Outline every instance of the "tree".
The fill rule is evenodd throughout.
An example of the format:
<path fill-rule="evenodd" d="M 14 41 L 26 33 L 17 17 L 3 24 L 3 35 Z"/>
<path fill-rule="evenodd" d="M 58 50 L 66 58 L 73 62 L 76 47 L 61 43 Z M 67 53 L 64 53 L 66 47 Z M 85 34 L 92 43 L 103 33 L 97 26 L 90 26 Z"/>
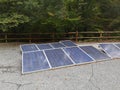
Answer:
<path fill-rule="evenodd" d="M 120 29 L 119 25 L 120 23 L 120 1 L 118 0 L 73 0 L 59 0 L 59 3 L 58 0 L 13 0 L 0 0 L 0 30 L 5 31 L 12 31 L 14 30 L 22 32 L 60 32 L 79 31 L 87 31 L 92 30 L 92 31 L 111 30 L 115 30 Z"/>
<path fill-rule="evenodd" d="M 29 17 L 18 11 L 22 8 L 20 8 L 23 4 L 22 0 L 21 1 L 19 0 L 20 1 L 16 0 L 1 0 L 0 3 L 0 11 L 1 9 L 0 14 L 0 30 L 5 31 L 7 31 L 11 28 L 16 27 L 20 24 L 24 23 L 29 22 Z"/>

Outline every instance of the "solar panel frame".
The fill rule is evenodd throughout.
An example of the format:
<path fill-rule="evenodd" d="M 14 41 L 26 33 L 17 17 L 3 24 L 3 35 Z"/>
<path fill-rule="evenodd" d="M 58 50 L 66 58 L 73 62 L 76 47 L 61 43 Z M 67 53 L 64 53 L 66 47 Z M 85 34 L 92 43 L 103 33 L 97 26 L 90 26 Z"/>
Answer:
<path fill-rule="evenodd" d="M 56 48 L 60 48 L 67 47 L 65 45 L 59 42 L 53 42 L 55 43 L 50 43 L 53 48 L 58 49 Z"/>
<path fill-rule="evenodd" d="M 20 49 L 22 53 L 27 52 L 39 51 L 39 50 L 36 46 L 36 44 L 32 43 L 34 44 L 26 44 L 20 45 Z M 36 48 L 36 50 L 31 50 L 25 51 L 21 48 L 24 46 L 29 46 L 30 45 L 34 45 Z"/>
<path fill-rule="evenodd" d="M 50 43 L 45 43 L 47 44 L 36 44 L 36 47 L 40 50 L 44 50 L 53 49 L 53 48 Z M 45 45 L 49 45 L 51 47 L 49 48 L 42 48 L 42 49 L 38 46 L 43 45 L 44 46 Z"/>
<path fill-rule="evenodd" d="M 40 71 L 53 70 L 53 69 L 59 69 L 59 68 L 70 67 L 70 66 L 85 65 L 85 64 L 90 64 L 90 63 L 99 62 L 97 61 L 92 57 L 80 48 L 79 48 L 79 46 L 65 47 L 64 48 L 73 48 L 73 47 L 78 47 L 81 51 L 83 51 L 86 55 L 89 56 L 90 58 L 94 60 L 90 62 L 84 62 L 84 63 L 74 63 L 69 65 L 59 66 L 58 67 L 52 67 L 51 64 L 49 63 L 49 61 L 45 53 L 45 50 L 42 50 L 46 59 L 47 59 L 47 62 L 48 62 L 49 66 L 51 67 L 47 69 L 42 69 L 42 70 L 35 70 L 35 71 L 30 71 L 30 72 L 25 73 L 22 71 L 22 74 L 33 73 L 33 72 L 40 72 Z M 68 56 L 67 54 L 65 53 L 67 56 L 69 57 L 69 60 L 71 57 Z M 63 50 L 63 48 L 61 48 L 63 50 L 63 52 L 66 52 Z M 32 52 L 36 52 L 36 51 L 32 51 Z M 29 52 L 25 52 L 25 53 L 29 53 Z M 53 50 L 52 48 L 51 50 Z M 50 50 L 50 49 L 47 49 Z M 22 60 L 23 61 L 23 59 Z M 60 49 L 60 48 L 59 48 Z M 23 56 L 23 55 L 22 55 Z M 23 64 L 23 63 L 22 63 Z M 23 65 L 22 66 L 23 66 Z"/>
<path fill-rule="evenodd" d="M 44 71 L 49 70 L 54 70 L 52 69 L 56 70 L 54 69 L 66 68 L 72 66 L 82 65 L 87 64 L 94 62 L 96 62 L 94 60 L 90 62 L 79 63 L 75 63 L 67 65 L 55 67 L 52 67 L 51 64 L 50 64 L 48 59 L 45 53 L 45 50 L 42 50 L 47 60 L 50 67 L 51 68 L 46 69 L 38 70 L 27 72 L 24 73 L 22 68 L 22 75 L 23 74 L 27 74 L 31 73 Z M 66 54 L 66 53 L 63 49 L 62 47 L 63 52 Z M 22 66 L 23 68 L 23 59 L 22 60 Z M 71 57 L 68 56 L 69 60 Z M 31 53 L 29 52 L 24 52 L 27 53 Z M 72 47 L 67 47 L 70 48 Z M 37 51 L 32 51 L 35 52 Z M 76 47 L 75 45 L 74 47 Z M 50 50 L 49 48 L 48 50 Z M 23 58 L 23 54 L 22 57 Z M 78 48 L 79 48 L 79 47 L 78 46 Z M 88 54 L 88 56 L 89 56 L 89 55 Z M 72 61 L 71 60 L 71 62 L 72 62 Z"/>
<path fill-rule="evenodd" d="M 107 52 L 106 51 L 104 48 L 102 48 L 100 44 L 111 44 L 117 48 L 120 49 L 119 47 L 114 44 L 116 43 L 99 43 L 98 45 L 108 56 L 112 59 L 117 58 L 119 57 L 113 57 Z"/>
<path fill-rule="evenodd" d="M 30 45 L 28 44 L 24 44 L 20 45 L 20 51 L 23 52 L 25 51 L 22 50 L 22 46 L 26 45 Z"/>
<path fill-rule="evenodd" d="M 39 70 L 41 69 L 37 70 L 26 72 L 23 71 L 23 65 L 24 67 L 23 62 L 24 64 L 23 59 L 23 54 L 26 53 L 33 53 L 31 52 L 26 52 L 22 53 L 22 74 L 27 74 L 37 72 L 49 70 L 51 69 L 51 66 L 44 52 L 43 50 L 43 55 L 44 55 L 49 66 L 49 68 L 43 69 Z M 39 52 L 37 51 L 32 51 L 35 52 Z"/>
<path fill-rule="evenodd" d="M 67 68 L 68 67 L 81 65 L 89 64 L 93 62 L 93 63 L 97 61 L 94 60 L 90 62 L 79 63 L 75 63 L 68 65 L 61 66 L 55 67 L 53 67 L 46 70 L 53 70 L 63 68 Z M 59 49 L 64 49 L 62 48 L 56 48 Z M 77 46 L 73 46 L 71 47 L 75 47 Z M 70 48 L 69 46 L 68 48 Z M 50 50 L 49 48 L 48 50 Z M 79 48 L 79 47 L 78 46 L 78 48 Z M 44 49 L 44 51 L 45 51 L 45 50 Z M 64 52 L 64 51 L 63 50 L 63 52 Z M 83 50 L 83 52 L 84 52 L 84 51 Z M 89 55 L 88 54 L 88 56 L 89 56 Z M 47 57 L 47 56 L 46 55 L 46 57 Z M 69 56 L 68 55 L 68 57 L 69 57 Z M 70 58 L 71 60 L 71 57 Z M 91 58 L 92 58 L 92 57 L 91 56 Z"/>
<path fill-rule="evenodd" d="M 90 63 L 95 62 L 97 61 L 93 59 L 95 58 L 93 58 L 80 48 L 78 47 L 80 46 L 75 46 L 73 47 L 69 47 L 63 48 L 63 49 L 69 57 L 74 61 L 75 65 L 87 64 Z M 77 63 L 71 58 L 73 57 L 70 57 L 66 51 L 64 49 L 69 49 L 70 48 L 78 48 L 81 52 L 82 50 L 82 54 L 83 53 L 89 57 L 92 61 L 88 62 L 84 62 L 80 63 L 82 62 Z"/>
<path fill-rule="evenodd" d="M 115 43 L 114 45 L 118 47 L 120 50 L 120 43 Z"/>
<path fill-rule="evenodd" d="M 82 48 L 79 47 L 81 47 L 83 46 L 80 46 L 78 47 L 85 52 L 87 53 L 85 54 L 87 54 L 96 61 L 96 62 L 101 61 L 111 60 L 112 58 L 108 55 L 107 55 L 96 48 L 94 46 L 88 45 L 84 45 L 83 47 L 86 46 L 90 46 L 97 50 L 99 51 L 97 52 L 99 52 L 109 57 L 108 59 L 96 59 L 88 53 L 84 50 Z"/>
<path fill-rule="evenodd" d="M 63 40 L 59 41 L 59 42 L 68 47 L 75 46 L 77 46 L 75 43 L 70 40 Z M 66 45 L 65 42 L 70 42 L 74 45 Z"/>
<path fill-rule="evenodd" d="M 105 53 L 112 59 L 111 55 L 110 55 L 99 45 L 103 43 L 98 43 L 98 47 Z M 107 42 L 106 44 L 108 44 Z"/>
<path fill-rule="evenodd" d="M 82 49 L 81 50 L 80 46 L 77 47 L 87 55 L 93 59 L 95 62 L 96 60 L 94 58 L 87 53 Z"/>
<path fill-rule="evenodd" d="M 72 58 L 69 56 L 68 55 L 64 50 L 65 49 L 61 48 L 66 55 L 68 56 L 73 63 L 73 64 L 61 66 L 55 67 L 53 67 L 47 70 L 57 69 L 67 67 L 80 65 L 88 64 L 94 62 L 96 62 L 96 60 L 95 60 L 85 52 L 81 49 L 84 53 L 92 59 L 94 60 L 90 62 L 79 63 L 75 63 L 73 59 L 72 61 Z M 65 48 L 69 48 L 78 47 L 80 49 L 78 46 L 72 46 L 70 47 L 63 47 Z M 60 48 L 56 48 L 59 49 L 60 49 Z M 48 50 L 50 50 L 49 48 Z M 45 51 L 45 50 L 44 49 L 44 51 Z M 47 57 L 47 56 L 46 55 L 46 57 Z"/>
<path fill-rule="evenodd" d="M 69 56 L 63 48 L 62 47 L 63 52 L 69 57 L 73 64 L 76 64 L 73 59 Z"/>
<path fill-rule="evenodd" d="M 47 53 L 46 55 L 46 51 L 50 51 L 51 50 L 44 50 L 47 58 L 48 58 L 49 61 L 52 67 L 51 69 L 62 68 L 60 67 L 65 67 L 69 66 L 74 65 L 74 64 L 71 60 L 62 49 L 61 48 L 57 48 L 57 49 L 52 49 L 51 52 L 53 50 L 57 50 L 58 49 L 61 50 L 64 54 L 65 55 L 66 55 L 69 60 L 68 61 L 70 60 L 70 62 L 72 62 L 72 63 L 67 65 L 66 63 L 66 65 L 56 66 L 52 66 L 52 65 L 49 59 Z"/>
<path fill-rule="evenodd" d="M 73 62 L 73 64 L 61 66 L 56 67 L 52 67 L 52 68 L 46 70 L 53 70 L 57 69 L 70 67 L 72 66 L 81 65 L 79 64 L 74 64 Z M 58 49 L 58 48 L 57 47 L 57 49 Z M 46 55 L 46 57 L 47 57 L 47 56 Z M 84 62 L 84 64 L 85 64 L 85 63 Z M 87 64 L 87 63 L 86 62 L 86 64 Z"/>
<path fill-rule="evenodd" d="M 20 48 L 23 53 L 22 53 L 22 74 L 32 73 L 32 72 L 45 71 L 46 70 L 58 69 L 58 68 L 62 68 L 62 67 L 69 67 L 69 66 L 81 65 L 81 64 L 88 64 L 88 63 L 92 63 L 93 62 L 103 61 L 104 59 L 103 60 L 96 60 L 91 56 L 83 50 L 80 48 L 80 45 L 79 46 L 75 44 L 76 46 L 66 46 L 66 47 L 59 47 L 59 48 L 55 48 L 51 45 L 51 43 L 48 43 L 52 47 L 51 49 L 45 49 L 45 50 L 41 50 L 37 47 L 37 44 L 33 44 L 36 45 L 37 49 L 39 49 L 39 50 L 36 50 L 36 51 L 26 51 L 26 52 L 23 52 L 21 46 L 24 46 L 24 45 L 30 45 L 30 44 L 24 44 L 24 45 L 20 45 Z M 48 63 L 50 68 L 47 69 L 42 69 L 42 70 L 35 70 L 35 71 L 31 71 L 26 73 L 26 72 L 25 73 L 23 72 L 23 55 L 24 53 L 37 52 L 37 51 L 42 51 Z M 71 61 L 74 64 L 64 65 L 64 66 L 57 66 L 57 67 L 52 67 L 48 59 L 48 57 L 46 56 L 45 50 L 54 50 L 54 49 L 61 49 L 65 54 Z M 84 63 L 75 63 L 74 60 L 66 53 L 66 51 L 64 50 L 64 48 L 73 48 L 73 47 L 78 47 L 80 50 L 83 51 L 86 55 L 89 56 L 93 61 L 90 62 L 84 62 Z M 65 41 L 70 41 L 70 40 L 65 40 Z M 107 53 L 108 56 L 111 58 Z M 59 43 L 61 43 L 62 44 L 61 41 Z M 115 46 L 118 47 L 114 44 Z M 64 46 L 65 46 L 65 45 Z M 105 60 L 106 60 L 106 59 Z"/>

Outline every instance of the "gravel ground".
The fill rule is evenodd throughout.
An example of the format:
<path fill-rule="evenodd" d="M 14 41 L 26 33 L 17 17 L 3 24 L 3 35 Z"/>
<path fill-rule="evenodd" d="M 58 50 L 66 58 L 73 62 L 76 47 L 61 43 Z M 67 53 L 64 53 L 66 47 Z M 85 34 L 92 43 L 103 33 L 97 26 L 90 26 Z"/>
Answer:
<path fill-rule="evenodd" d="M 2 43 L 4 44 L 0 44 L 0 90 L 120 90 L 120 59 L 104 61 L 105 62 L 99 62 L 85 65 L 81 65 L 69 67 L 58 69 L 45 71 L 39 72 L 23 75 L 21 73 L 21 60 L 22 58 L 19 46 L 21 44 L 19 43 L 6 43 L 8 44 Z M 93 45 L 96 46 L 96 43 L 92 43 L 89 45 Z M 83 45 L 86 45 L 84 42 Z"/>

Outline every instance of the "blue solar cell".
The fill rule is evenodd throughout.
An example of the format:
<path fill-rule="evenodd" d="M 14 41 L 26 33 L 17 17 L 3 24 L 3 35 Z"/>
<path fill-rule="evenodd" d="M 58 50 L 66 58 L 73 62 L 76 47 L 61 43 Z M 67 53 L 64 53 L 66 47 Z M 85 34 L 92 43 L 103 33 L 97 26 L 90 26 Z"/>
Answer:
<path fill-rule="evenodd" d="M 83 50 L 89 55 L 96 60 L 105 60 L 110 59 L 110 57 L 106 55 L 106 54 L 100 51 L 92 46 L 81 46 L 79 47 Z"/>
<path fill-rule="evenodd" d="M 64 48 L 64 49 L 68 55 L 72 58 L 75 63 L 80 63 L 89 62 L 93 61 L 89 56 L 85 54 L 82 50 L 77 47 L 73 47 L 71 48 Z"/>
<path fill-rule="evenodd" d="M 49 45 L 51 44 L 37 44 L 37 46 L 40 50 L 51 49 L 53 48 Z"/>
<path fill-rule="evenodd" d="M 52 50 L 45 50 L 46 55 L 52 67 L 57 67 L 62 66 L 69 65 L 73 64 L 69 57 L 64 53 L 62 49 L 54 49 Z"/>
<path fill-rule="evenodd" d="M 55 48 L 66 47 L 64 45 L 58 42 L 54 43 L 51 43 L 51 45 Z"/>
<path fill-rule="evenodd" d="M 117 45 L 120 49 L 120 44 L 114 44 Z"/>
<path fill-rule="evenodd" d="M 30 44 L 26 45 L 22 45 L 21 48 L 23 52 L 31 51 L 35 51 L 38 50 L 35 44 Z"/>
<path fill-rule="evenodd" d="M 22 64 L 23 66 L 22 67 L 23 73 L 31 72 L 35 71 L 42 70 L 50 68 L 47 61 L 45 56 L 44 55 L 42 51 L 37 51 L 35 52 L 23 53 L 23 57 Z"/>
<path fill-rule="evenodd" d="M 100 44 L 99 46 L 110 56 L 113 58 L 120 58 L 120 49 L 114 45 L 112 44 Z"/>
<path fill-rule="evenodd" d="M 69 40 L 64 40 L 66 41 L 59 41 L 66 46 L 77 46 L 75 43 Z"/>

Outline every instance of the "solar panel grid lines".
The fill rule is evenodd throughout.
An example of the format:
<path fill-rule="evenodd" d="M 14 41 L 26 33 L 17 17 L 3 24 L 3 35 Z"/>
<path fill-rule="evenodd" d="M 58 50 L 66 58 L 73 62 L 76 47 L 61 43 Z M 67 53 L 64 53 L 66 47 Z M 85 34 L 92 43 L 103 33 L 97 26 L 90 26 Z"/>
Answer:
<path fill-rule="evenodd" d="M 51 43 L 51 45 L 55 48 L 61 48 L 66 46 L 64 45 L 59 42 L 54 42 L 56 43 Z"/>
<path fill-rule="evenodd" d="M 118 45 L 112 44 L 119 49 L 120 52 L 120 48 L 119 45 Z M 119 53 L 119 57 L 120 59 L 120 55 Z"/>
<path fill-rule="evenodd" d="M 116 43 L 115 45 L 120 48 L 120 43 Z"/>
<path fill-rule="evenodd" d="M 35 43 L 31 44 L 28 44 L 20 45 L 20 48 L 22 52 L 24 52 L 37 51 L 47 49 L 58 48 L 67 47 L 69 47 L 65 45 L 61 42 L 53 42 L 55 43 L 42 44 L 33 44 Z M 72 41 L 68 40 L 63 42 L 66 42 L 64 43 L 70 44 L 70 48 L 72 46 L 76 46 Z M 41 46 L 45 46 L 43 47 L 41 49 Z M 45 47 L 46 44 L 47 47 Z M 72 44 L 72 45 L 71 46 L 71 44 Z M 49 46 L 49 47 L 48 48 L 48 46 Z"/>
<path fill-rule="evenodd" d="M 95 61 L 91 58 L 85 53 L 81 50 L 80 51 L 79 47 L 75 46 L 77 47 L 71 47 L 63 48 L 65 52 L 70 56 L 68 57 L 72 57 L 71 58 L 75 63 L 76 65 L 80 64 L 91 63 L 89 62 L 93 62 Z"/>
<path fill-rule="evenodd" d="M 107 60 L 111 58 L 104 53 L 95 48 L 96 47 L 90 46 L 80 46 L 81 50 L 82 49 L 92 57 L 97 61 Z"/>
<path fill-rule="evenodd" d="M 55 49 L 51 50 L 45 50 L 46 56 L 47 56 L 50 63 L 53 68 L 58 67 L 65 66 L 73 64 L 69 57 L 64 53 L 62 49 Z"/>
<path fill-rule="evenodd" d="M 112 58 L 109 55 L 104 53 L 98 49 L 91 45 L 86 45 L 88 46 L 82 45 L 77 45 L 75 44 L 71 41 L 67 40 L 68 41 L 64 41 L 65 42 L 68 44 L 69 44 L 70 41 L 70 45 L 67 46 L 62 43 L 63 41 L 58 42 L 51 43 L 39 44 L 31 44 L 37 48 L 37 50 L 27 51 L 24 52 L 23 50 L 22 55 L 22 74 L 30 73 L 40 71 L 52 69 L 55 69 L 64 67 L 77 65 L 86 64 L 94 62 L 97 62 L 105 60 L 109 60 Z M 115 48 L 119 48 L 118 47 L 115 42 L 113 45 Z M 28 46 L 28 48 L 30 44 L 29 44 L 25 46 Z M 40 45 L 40 47 L 37 46 Z M 21 47 L 23 46 L 19 46 Z M 22 52 L 22 48 L 21 49 Z M 29 49 L 31 50 L 31 48 Z M 71 43 L 72 42 L 72 45 Z"/>
<path fill-rule="evenodd" d="M 45 56 L 50 68 L 52 68 L 52 67 L 48 59 L 44 50 L 43 51 L 43 52 Z"/>
<path fill-rule="evenodd" d="M 84 50 L 80 48 L 80 46 L 77 47 L 82 51 L 88 56 L 95 61 L 96 61 L 94 58 L 84 51 Z"/>
<path fill-rule="evenodd" d="M 112 44 L 114 45 L 118 48 L 120 49 L 120 44 Z"/>
<path fill-rule="evenodd" d="M 52 43 L 49 43 L 49 44 L 53 49 L 55 48 L 50 44 Z"/>
<path fill-rule="evenodd" d="M 65 40 L 63 41 L 59 41 L 66 46 L 70 46 L 68 47 L 73 46 L 77 46 L 75 43 L 69 40 Z"/>
<path fill-rule="evenodd" d="M 45 70 L 50 69 L 50 68 L 47 61 L 45 56 L 43 52 L 44 51 L 35 51 L 37 52 L 33 52 L 23 53 L 22 62 L 22 74 L 34 72 L 38 71 L 42 71 Z"/>
<path fill-rule="evenodd" d="M 112 59 L 116 58 L 120 58 L 120 50 L 117 46 L 112 43 L 103 43 L 99 44 L 99 45 L 105 53 L 109 55 Z"/>
<path fill-rule="evenodd" d="M 59 43 L 60 43 L 66 47 L 68 47 L 62 43 L 59 41 Z"/>
<path fill-rule="evenodd" d="M 100 43 L 97 44 L 98 46 L 101 50 L 103 52 L 111 58 L 109 59 L 113 59 L 110 54 L 105 51 L 100 45 Z"/>
<path fill-rule="evenodd" d="M 68 46 L 64 44 L 63 44 L 60 40 L 59 43 L 60 43 L 66 47 Z"/>
<path fill-rule="evenodd" d="M 37 47 L 41 50 L 52 49 L 53 47 L 48 43 L 46 44 L 37 44 Z"/>
<path fill-rule="evenodd" d="M 48 49 L 38 50 L 36 51 L 42 51 L 49 50 L 60 49 L 64 48 L 68 48 L 70 47 L 60 47 L 58 48 L 52 48 Z M 37 52 L 35 51 L 30 51 L 26 52 L 22 52 L 24 53 L 33 52 Z M 75 47 L 77 46 L 71 46 L 70 48 Z"/>
<path fill-rule="evenodd" d="M 64 47 L 61 47 L 55 48 L 51 45 L 53 48 L 47 49 L 42 49 L 44 50 L 48 50 L 59 49 L 66 48 L 68 46 Z M 72 47 L 77 47 L 75 46 L 69 46 Z M 40 51 L 42 51 L 41 49 Z M 32 50 L 31 52 L 33 52 Z M 39 50 L 38 49 L 38 51 L 39 51 Z"/>
<path fill-rule="evenodd" d="M 21 51 L 24 52 L 35 51 L 39 50 L 38 49 L 35 44 L 23 44 L 25 45 L 20 45 Z"/>
<path fill-rule="evenodd" d="M 34 50 L 36 51 L 31 51 L 21 52 L 24 53 L 29 53 L 32 52 L 30 53 L 38 51 L 43 51 L 41 50 Z"/>
<path fill-rule="evenodd" d="M 58 48 L 53 48 L 47 49 L 39 50 L 37 51 L 49 50 L 60 49 L 65 48 L 67 47 L 60 47 Z M 73 47 L 77 47 L 75 46 L 70 46 Z M 33 52 L 35 51 L 30 51 Z"/>
<path fill-rule="evenodd" d="M 62 47 L 63 52 L 69 57 L 73 64 L 76 64 L 72 59 L 65 51 Z"/>
<path fill-rule="evenodd" d="M 35 46 L 36 46 L 38 50 L 40 50 L 38 46 L 35 44 Z"/>

